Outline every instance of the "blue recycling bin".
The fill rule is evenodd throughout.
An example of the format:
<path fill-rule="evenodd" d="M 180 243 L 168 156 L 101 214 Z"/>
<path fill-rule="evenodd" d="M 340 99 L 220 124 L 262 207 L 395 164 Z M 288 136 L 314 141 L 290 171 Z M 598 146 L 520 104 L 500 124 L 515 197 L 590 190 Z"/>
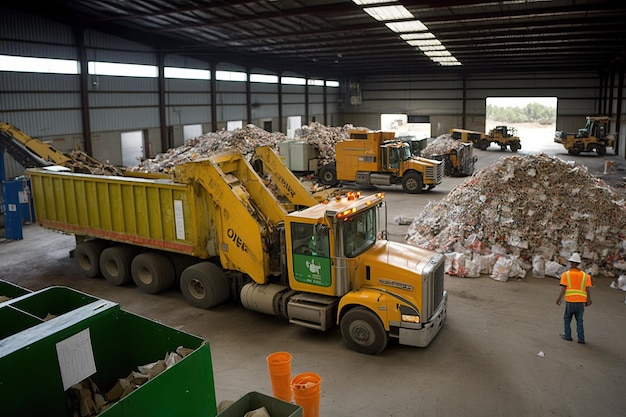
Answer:
<path fill-rule="evenodd" d="M 11 180 L 2 181 L 3 210 L 5 215 L 5 233 L 7 239 L 16 240 L 23 240 L 22 225 L 26 223 L 33 223 L 35 220 L 35 215 L 30 188 L 30 180 L 26 178 L 19 178 Z"/>

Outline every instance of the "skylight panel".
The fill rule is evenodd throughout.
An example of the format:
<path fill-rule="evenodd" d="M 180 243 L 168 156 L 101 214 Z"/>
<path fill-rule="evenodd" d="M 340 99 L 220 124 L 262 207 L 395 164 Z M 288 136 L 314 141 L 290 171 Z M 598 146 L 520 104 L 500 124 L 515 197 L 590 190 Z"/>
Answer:
<path fill-rule="evenodd" d="M 364 8 L 363 10 L 375 19 L 379 21 L 388 21 L 406 19 L 410 19 L 414 18 L 413 14 L 408 11 L 404 6 L 397 6 L 384 6 L 378 7 Z"/>
<path fill-rule="evenodd" d="M 412 20 L 414 21 L 394 22 L 386 23 L 386 26 L 391 30 L 397 33 L 415 32 L 426 31 L 429 29 L 419 20 Z"/>

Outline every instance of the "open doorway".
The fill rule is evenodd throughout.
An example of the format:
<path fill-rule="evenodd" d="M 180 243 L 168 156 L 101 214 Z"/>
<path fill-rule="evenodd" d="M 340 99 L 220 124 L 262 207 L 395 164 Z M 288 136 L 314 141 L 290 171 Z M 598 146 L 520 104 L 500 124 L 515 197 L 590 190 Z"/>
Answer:
<path fill-rule="evenodd" d="M 515 127 L 516 133 L 520 138 L 523 151 L 537 151 L 545 148 L 545 144 L 553 144 L 556 127 L 556 119 L 557 97 L 487 97 L 486 102 L 486 115 L 485 132 L 489 132 L 493 128 L 497 126 Z M 558 149 L 563 148 L 559 144 Z"/>
<path fill-rule="evenodd" d="M 396 133 L 396 137 L 401 136 L 413 136 L 419 139 L 431 137 L 431 125 L 428 116 L 409 116 L 406 114 L 381 114 L 381 131 L 392 131 Z"/>
<path fill-rule="evenodd" d="M 141 130 L 121 133 L 121 144 L 122 164 L 125 166 L 135 166 L 145 157 L 144 148 L 144 132 Z"/>

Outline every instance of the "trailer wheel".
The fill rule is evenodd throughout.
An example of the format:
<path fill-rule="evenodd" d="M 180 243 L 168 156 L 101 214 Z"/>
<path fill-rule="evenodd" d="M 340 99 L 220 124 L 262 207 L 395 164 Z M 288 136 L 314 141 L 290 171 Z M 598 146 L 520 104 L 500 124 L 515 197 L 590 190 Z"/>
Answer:
<path fill-rule="evenodd" d="M 336 168 L 335 164 L 329 164 L 322 167 L 319 172 L 319 179 L 322 184 L 331 186 L 335 186 L 337 183 L 337 177 Z"/>
<path fill-rule="evenodd" d="M 596 153 L 600 156 L 602 156 L 606 155 L 607 151 L 606 147 L 602 145 L 597 145 L 595 149 Z"/>
<path fill-rule="evenodd" d="M 209 309 L 222 303 L 228 299 L 229 295 L 229 284 L 223 271 L 215 264 L 208 262 L 202 262 L 193 265 L 185 269 L 182 274 L 180 280 L 180 287 L 183 294 L 188 303 L 192 306 L 205 309 Z"/>
<path fill-rule="evenodd" d="M 345 342 L 349 347 L 357 352 L 374 355 L 381 353 L 386 348 L 388 341 L 388 336 L 378 316 L 366 308 L 358 307 L 347 312 L 341 320 L 340 327 L 342 336 Z"/>
<path fill-rule="evenodd" d="M 402 177 L 402 183 L 403 191 L 410 194 L 416 194 L 420 193 L 424 190 L 424 186 L 422 180 L 422 178 L 420 174 L 416 172 L 409 172 Z"/>
<path fill-rule="evenodd" d="M 80 275 L 87 278 L 94 278 L 100 276 L 100 272 L 99 260 L 102 253 L 106 247 L 106 243 L 96 240 L 91 240 L 78 243 L 74 252 L 74 262 Z"/>
<path fill-rule="evenodd" d="M 100 259 L 100 269 L 102 274 L 108 283 L 115 286 L 126 284 L 132 280 L 131 270 L 131 266 L 133 259 L 137 252 L 135 248 L 127 246 L 114 246 L 103 249 Z"/>
<path fill-rule="evenodd" d="M 479 149 L 484 150 L 486 150 L 489 146 L 490 145 L 489 141 L 485 139 L 481 139 L 478 144 Z"/>
<path fill-rule="evenodd" d="M 164 254 L 153 252 L 141 253 L 134 257 L 131 266 L 131 273 L 133 280 L 139 289 L 143 292 L 152 294 L 156 294 L 165 290 L 172 286 L 175 280 L 175 272 L 174 267 L 169 259 Z"/>

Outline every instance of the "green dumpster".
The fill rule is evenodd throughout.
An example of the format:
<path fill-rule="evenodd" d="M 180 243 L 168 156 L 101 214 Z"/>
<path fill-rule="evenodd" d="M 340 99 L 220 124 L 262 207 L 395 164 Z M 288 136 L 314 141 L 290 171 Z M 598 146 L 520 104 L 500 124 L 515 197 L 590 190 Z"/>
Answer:
<path fill-rule="evenodd" d="M 11 299 L 30 293 L 31 291 L 27 289 L 10 282 L 4 280 L 0 280 L 0 305 L 5 298 Z"/>
<path fill-rule="evenodd" d="M 180 346 L 191 349 L 191 353 L 99 414 L 106 417 L 117 416 L 216 416 L 214 381 L 209 346 L 203 339 L 122 310 L 118 304 L 104 300 L 64 287 L 52 287 L 2 304 L 0 308 L 0 320 L 10 316 L 13 322 L 20 323 L 4 333 L 0 343 L 0 398 L 4 399 L 1 407 L 3 416 L 67 416 L 68 387 L 88 377 L 95 382 L 103 393 L 108 391 L 122 378 L 126 377 L 139 366 L 162 360 L 168 352 L 174 352 Z M 55 317 L 43 321 L 49 313 Z"/>
<path fill-rule="evenodd" d="M 256 392 L 250 392 L 217 415 L 217 417 L 244 417 L 247 412 L 265 407 L 271 417 L 303 417 L 303 410 L 301 406 L 289 403 L 279 399 Z"/>

